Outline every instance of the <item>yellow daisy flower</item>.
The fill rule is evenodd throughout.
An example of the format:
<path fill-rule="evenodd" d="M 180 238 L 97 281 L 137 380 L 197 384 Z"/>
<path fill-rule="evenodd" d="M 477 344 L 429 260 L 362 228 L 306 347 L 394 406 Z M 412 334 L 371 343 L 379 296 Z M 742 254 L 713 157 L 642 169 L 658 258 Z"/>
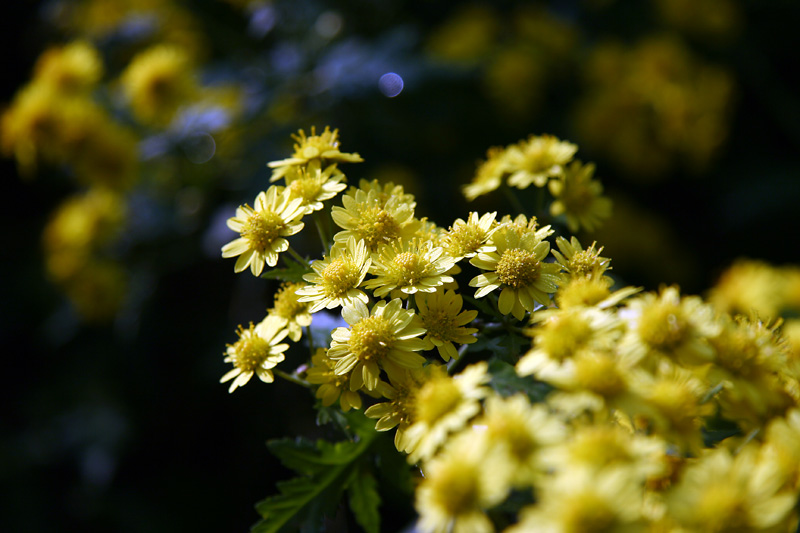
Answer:
<path fill-rule="evenodd" d="M 327 356 L 327 348 L 318 348 L 312 358 L 312 363 L 306 374 L 306 380 L 310 383 L 319 385 L 314 396 L 322 400 L 323 406 L 330 406 L 338 400 L 342 411 L 346 412 L 351 409 L 360 409 L 362 405 L 362 399 L 358 392 L 349 390 L 350 374 L 336 374 L 335 370 L 336 362 Z"/>
<path fill-rule="evenodd" d="M 425 333 L 420 321 L 413 311 L 403 310 L 401 299 L 395 299 L 390 302 L 380 301 L 370 310 L 359 300 L 343 308 L 342 316 L 351 327 L 340 327 L 333 331 L 331 345 L 327 356 L 336 361 L 335 372 L 340 375 L 351 373 L 350 389 L 354 391 L 364 388 L 369 391 L 377 390 L 382 367 L 390 375 L 404 368 L 409 369 L 421 368 L 426 359 L 415 353 L 426 348 L 428 344 L 418 337 Z"/>
<path fill-rule="evenodd" d="M 531 135 L 528 140 L 509 146 L 504 156 L 510 173 L 508 184 L 517 188 L 524 189 L 533 184 L 537 187 L 543 187 L 550 178 L 561 176 L 564 172 L 564 167 L 573 157 L 577 149 L 577 145 L 562 141 L 551 135 L 535 136 Z"/>
<path fill-rule="evenodd" d="M 374 404 L 365 411 L 365 416 L 378 419 L 375 426 L 376 431 L 387 431 L 397 426 L 394 441 L 397 451 L 408 452 L 410 447 L 409 441 L 406 435 L 406 430 L 414 422 L 414 399 L 415 395 L 425 381 L 434 373 L 438 371 L 438 364 L 430 364 L 422 368 L 408 370 L 390 375 L 390 384 L 380 383 L 378 389 L 383 397 L 389 400 Z"/>
<path fill-rule="evenodd" d="M 550 206 L 550 212 L 554 217 L 564 214 L 570 231 L 575 232 L 582 228 L 591 232 L 601 225 L 603 221 L 611 216 L 612 203 L 610 199 L 602 195 L 603 189 L 601 182 L 592 178 L 595 168 L 594 164 L 583 165 L 580 161 L 574 161 L 558 179 L 550 180 L 547 185 L 551 193 L 556 199 Z"/>
<path fill-rule="evenodd" d="M 456 376 L 449 376 L 443 366 L 434 368 L 431 375 L 415 394 L 413 404 L 413 422 L 405 432 L 407 440 L 407 450 L 410 454 L 409 461 L 413 463 L 429 459 L 446 440 L 450 434 L 463 428 L 481 409 L 480 401 L 490 391 L 483 385 L 489 381 L 488 366 L 484 361 L 470 366 Z"/>
<path fill-rule="evenodd" d="M 520 233 L 515 223 L 497 229 L 491 239 L 496 248 L 494 252 L 480 253 L 469 261 L 472 265 L 489 272 L 474 277 L 468 285 L 478 288 L 474 297 L 480 298 L 497 289 L 501 289 L 498 304 L 499 311 L 504 314 L 511 314 L 519 320 L 523 319 L 526 311 L 533 312 L 537 303 L 546 306 L 550 304 L 550 293 L 555 292 L 561 280 L 560 265 L 543 262 L 550 250 L 549 242 L 540 239 L 539 232 Z"/>
<path fill-rule="evenodd" d="M 88 91 L 100 80 L 103 74 L 103 65 L 98 51 L 89 43 L 85 41 L 75 41 L 62 47 L 51 48 L 41 54 L 36 63 L 34 76 L 36 80 L 52 86 L 57 92 L 65 94 L 73 94 Z"/>
<path fill-rule="evenodd" d="M 289 192 L 272 185 L 266 192 L 262 192 L 257 196 L 254 209 L 246 204 L 237 208 L 235 217 L 228 219 L 227 224 L 230 229 L 240 233 L 240 237 L 222 247 L 222 257 L 227 258 L 239 256 L 234 268 L 235 272 L 241 272 L 249 266 L 253 275 L 260 276 L 265 263 L 271 267 L 276 266 L 279 253 L 288 249 L 290 243 L 284 238 L 300 232 L 304 225 L 300 220 L 304 212 L 301 199 L 292 197 Z"/>
<path fill-rule="evenodd" d="M 333 245 L 328 257 L 322 260 L 314 261 L 311 265 L 313 272 L 302 276 L 306 281 L 311 284 L 297 290 L 300 302 L 314 302 L 310 309 L 311 314 L 325 308 L 330 309 L 341 306 L 354 305 L 357 300 L 364 304 L 368 303 L 369 297 L 362 291 L 357 288 L 364 279 L 371 264 L 370 255 L 363 241 L 350 237 L 346 243 Z"/>
<path fill-rule="evenodd" d="M 605 276 L 601 278 L 569 278 L 564 285 L 561 285 L 555 295 L 556 306 L 562 309 L 577 307 L 596 307 L 600 309 L 605 309 L 613 307 L 629 297 L 641 291 L 641 288 L 633 287 L 625 287 L 612 293 L 610 289 L 611 283 L 609 278 Z"/>
<path fill-rule="evenodd" d="M 308 168 L 298 167 L 291 167 L 296 170 L 288 172 L 285 177 L 288 191 L 295 196 L 302 199 L 302 206 L 306 215 L 323 209 L 323 202 L 332 198 L 347 187 L 341 181 L 345 175 L 336 172 L 336 165 L 330 165 L 324 171 L 312 164 Z"/>
<path fill-rule="evenodd" d="M 435 292 L 437 287 L 454 281 L 452 277 L 445 274 L 455 265 L 455 259 L 445 254 L 441 247 L 434 247 L 430 241 L 421 241 L 417 239 L 411 239 L 407 241 L 401 240 L 382 246 L 377 253 L 373 253 L 370 271 L 376 277 L 364 283 L 365 288 L 374 290 L 374 297 L 381 298 L 391 293 L 393 297 L 402 297 L 419 292 Z"/>
<path fill-rule="evenodd" d="M 393 196 L 383 201 L 382 194 L 374 190 L 365 191 L 359 188 L 352 194 L 348 193 L 342 197 L 343 207 L 333 206 L 331 215 L 335 223 L 344 230 L 339 232 L 334 235 L 335 242 L 346 242 L 351 236 L 359 240 L 364 240 L 369 251 L 376 252 L 381 245 L 388 244 L 404 237 L 410 237 L 416 230 L 419 224 L 414 217 L 413 205 L 405 200 L 400 196 Z"/>
<path fill-rule="evenodd" d="M 360 179 L 358 187 L 351 186 L 348 191 L 349 195 L 355 197 L 356 191 L 361 190 L 368 194 L 371 191 L 375 191 L 377 197 L 380 202 L 384 204 L 392 197 L 398 197 L 402 203 L 409 205 L 413 210 L 416 206 L 416 201 L 414 195 L 406 193 L 402 185 L 397 185 L 391 181 L 383 183 L 377 179 L 369 181 L 365 179 Z"/>
<path fill-rule="evenodd" d="M 435 294 L 417 293 L 415 299 L 419 314 L 427 333 L 424 339 L 436 347 L 440 355 L 446 362 L 453 358 L 458 358 L 458 352 L 453 343 L 466 344 L 474 343 L 478 340 L 474 335 L 478 329 L 462 327 L 473 321 L 477 316 L 478 312 L 474 310 L 462 311 L 463 297 L 452 290 L 447 291 L 440 289 Z"/>
<path fill-rule="evenodd" d="M 338 130 L 331 131 L 328 125 L 320 135 L 316 134 L 315 127 L 311 127 L 311 135 L 307 136 L 303 129 L 298 130 L 298 134 L 292 134 L 292 138 L 295 140 L 293 157 L 268 163 L 269 168 L 273 169 L 270 182 L 277 181 L 287 173 L 292 166 L 304 166 L 313 161 L 318 162 L 320 166 L 327 166 L 332 163 L 343 162 L 363 162 L 362 158 L 356 153 L 344 153 L 339 150 Z"/>
<path fill-rule="evenodd" d="M 415 493 L 415 505 L 420 517 L 417 527 L 423 533 L 490 533 L 495 530 L 485 511 L 503 501 L 509 491 L 505 481 L 511 465 L 500 458 L 486 454 L 485 440 L 478 437 L 471 429 L 451 440 L 443 452 L 422 467 L 423 477 Z"/>
<path fill-rule="evenodd" d="M 184 50 L 173 45 L 162 44 L 154 46 L 142 52 L 133 58 L 121 76 L 120 81 L 125 98 L 129 101 L 135 117 L 144 124 L 163 125 L 169 122 L 180 107 L 195 98 L 198 91 L 190 59 Z"/>
<path fill-rule="evenodd" d="M 480 196 L 486 194 L 499 188 L 502 183 L 502 178 L 507 171 L 507 163 L 505 158 L 506 152 L 502 147 L 492 147 L 487 150 L 487 160 L 479 164 L 476 174 L 471 183 L 463 186 L 462 191 L 467 200 L 471 201 Z"/>
<path fill-rule="evenodd" d="M 288 335 L 291 340 L 295 342 L 299 341 L 302 335 L 302 328 L 310 325 L 312 320 L 311 314 L 309 308 L 309 304 L 300 301 L 296 293 L 298 289 L 305 287 L 306 284 L 287 282 L 282 284 L 278 291 L 275 293 L 273 307 L 267 310 L 269 314 L 282 320 L 288 331 Z"/>
<path fill-rule="evenodd" d="M 288 344 L 278 344 L 289 333 L 283 326 L 283 321 L 274 317 L 268 317 L 255 326 L 251 323 L 249 328 L 245 329 L 240 326 L 237 332 L 239 340 L 232 345 L 228 345 L 224 362 L 232 363 L 234 367 L 221 378 L 220 384 L 233 379 L 229 389 L 231 393 L 237 388 L 246 384 L 255 373 L 263 382 L 270 383 L 275 380 L 271 369 L 285 359 L 284 352 L 289 348 Z"/>
<path fill-rule="evenodd" d="M 594 241 L 590 247 L 584 250 L 577 238 L 573 236 L 568 242 L 564 237 L 560 236 L 556 238 L 556 243 L 559 251 L 553 249 L 552 253 L 570 278 L 589 278 L 600 279 L 606 271 L 610 269 L 610 259 L 599 255 L 603 251 L 603 246 L 596 250 Z M 607 277 L 604 281 L 609 282 L 609 285 L 614 281 Z"/>
<path fill-rule="evenodd" d="M 488 243 L 492 234 L 497 227 L 495 220 L 497 212 L 487 213 L 479 217 L 477 212 L 470 212 L 467 221 L 456 219 L 453 224 L 443 237 L 443 246 L 448 254 L 457 259 L 473 257 L 479 253 L 494 251 L 494 246 Z"/>

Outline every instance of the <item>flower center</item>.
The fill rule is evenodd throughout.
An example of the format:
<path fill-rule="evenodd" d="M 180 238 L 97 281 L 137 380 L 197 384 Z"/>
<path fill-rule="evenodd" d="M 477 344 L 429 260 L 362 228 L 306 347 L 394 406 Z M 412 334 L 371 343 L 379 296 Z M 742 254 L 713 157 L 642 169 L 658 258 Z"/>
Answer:
<path fill-rule="evenodd" d="M 477 475 L 473 467 L 459 464 L 450 464 L 434 478 L 435 489 L 432 493 L 439 504 L 450 516 L 455 516 L 472 511 L 479 506 L 479 495 Z"/>
<path fill-rule="evenodd" d="M 261 211 L 249 216 L 242 230 L 241 235 L 249 241 L 252 249 L 262 253 L 268 249 L 276 239 L 280 237 L 281 233 L 285 227 L 285 222 L 278 214 L 272 211 Z"/>
<path fill-rule="evenodd" d="M 393 264 L 398 286 L 407 286 L 416 284 L 425 276 L 426 266 L 417 253 L 409 252 L 402 252 L 393 258 Z"/>
<path fill-rule="evenodd" d="M 449 245 L 448 250 L 452 255 L 456 256 L 468 254 L 476 252 L 484 244 L 485 238 L 485 233 L 480 227 L 464 224 L 452 229 L 449 235 Z"/>
<path fill-rule="evenodd" d="M 638 329 L 640 335 L 643 341 L 655 349 L 665 351 L 679 347 L 684 341 L 688 334 L 688 324 L 683 316 L 679 307 L 668 303 L 652 305 L 643 312 Z"/>
<path fill-rule="evenodd" d="M 292 319 L 298 315 L 307 312 L 309 304 L 306 302 L 299 302 L 298 297 L 295 293 L 296 290 L 306 285 L 299 283 L 287 283 L 275 294 L 274 305 L 273 311 L 275 315 L 288 319 Z"/>
<path fill-rule="evenodd" d="M 417 395 L 415 408 L 416 414 L 416 420 L 426 422 L 431 425 L 456 408 L 461 402 L 463 397 L 460 390 L 452 378 L 445 376 L 444 377 L 434 378 L 423 385 Z"/>
<path fill-rule="evenodd" d="M 245 336 L 231 346 L 234 350 L 233 361 L 233 365 L 245 372 L 252 372 L 262 364 L 269 352 L 269 343 L 262 338 L 252 334 Z"/>
<path fill-rule="evenodd" d="M 444 309 L 429 309 L 428 313 L 421 315 L 423 322 L 428 334 L 433 337 L 444 341 L 452 339 L 456 327 L 454 324 L 454 317 Z"/>
<path fill-rule="evenodd" d="M 380 243 L 384 243 L 396 240 L 400 235 L 400 227 L 390 214 L 382 208 L 377 206 L 372 206 L 364 209 L 360 214 L 360 220 L 357 226 L 356 230 L 359 235 L 364 241 L 370 251 L 375 251 Z"/>
<path fill-rule="evenodd" d="M 383 316 L 370 316 L 360 321 L 352 327 L 349 343 L 350 350 L 360 361 L 375 360 L 385 357 L 388 353 L 391 345 L 395 340 L 391 325 Z"/>
<path fill-rule="evenodd" d="M 321 188 L 318 180 L 311 177 L 303 177 L 297 179 L 290 184 L 289 188 L 296 196 L 300 197 L 307 203 L 315 198 L 319 193 Z"/>
<path fill-rule="evenodd" d="M 594 251 L 590 249 L 578 252 L 569 260 L 569 272 L 576 277 L 591 277 L 598 273 L 602 273 L 604 269 L 602 263 Z"/>
<path fill-rule="evenodd" d="M 583 387 L 590 391 L 606 397 L 612 397 L 622 393 L 625 389 L 625 384 L 617 369 L 616 365 L 612 357 L 606 355 L 593 353 L 585 353 L 575 357 L 575 368 L 577 380 Z"/>
<path fill-rule="evenodd" d="M 536 338 L 537 346 L 547 353 L 554 360 L 561 361 L 574 355 L 576 351 L 583 347 L 592 334 L 591 326 L 585 319 L 573 313 L 564 313 L 552 317 Z"/>
<path fill-rule="evenodd" d="M 541 267 L 534 253 L 518 248 L 505 250 L 497 264 L 496 271 L 501 282 L 516 289 L 530 286 L 534 282 L 539 279 Z"/>
<path fill-rule="evenodd" d="M 342 297 L 348 290 L 356 287 L 359 281 L 359 272 L 350 261 L 342 258 L 337 258 L 323 269 L 322 274 L 325 289 L 327 294 L 336 297 Z"/>

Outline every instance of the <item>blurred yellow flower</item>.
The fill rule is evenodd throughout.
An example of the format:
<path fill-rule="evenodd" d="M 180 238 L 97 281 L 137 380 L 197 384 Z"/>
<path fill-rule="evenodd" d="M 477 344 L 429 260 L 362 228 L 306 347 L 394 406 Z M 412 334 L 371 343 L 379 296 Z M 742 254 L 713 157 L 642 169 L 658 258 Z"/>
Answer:
<path fill-rule="evenodd" d="M 572 232 L 576 232 L 581 228 L 591 232 L 605 220 L 611 216 L 612 203 L 610 199 L 602 195 L 603 189 L 602 184 L 597 180 L 592 179 L 595 168 L 594 164 L 583 164 L 579 161 L 573 161 L 558 178 L 549 181 L 548 186 L 551 193 L 556 199 L 550 206 L 550 211 L 553 216 L 565 215 L 568 229 Z"/>
<path fill-rule="evenodd" d="M 335 370 L 336 362 L 327 356 L 327 348 L 318 348 L 312 357 L 312 363 L 306 374 L 307 381 L 312 384 L 319 385 L 314 396 L 322 400 L 323 407 L 332 405 L 338 400 L 342 411 L 346 412 L 351 409 L 360 409 L 362 405 L 361 397 L 357 391 L 351 391 L 349 387 L 350 374 L 336 374 Z"/>

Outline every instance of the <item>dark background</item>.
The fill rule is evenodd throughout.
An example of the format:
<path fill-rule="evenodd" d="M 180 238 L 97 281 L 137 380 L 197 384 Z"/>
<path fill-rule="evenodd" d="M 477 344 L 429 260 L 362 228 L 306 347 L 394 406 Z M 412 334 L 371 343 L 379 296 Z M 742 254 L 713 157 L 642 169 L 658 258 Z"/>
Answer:
<path fill-rule="evenodd" d="M 322 95 L 308 96 L 294 123 L 271 129 L 265 141 L 254 140 L 245 154 L 255 162 L 254 178 L 209 191 L 203 222 L 191 232 L 154 237 L 137 252 L 152 268 L 137 312 L 98 326 L 82 323 L 46 276 L 42 262 L 41 233 L 50 213 L 75 187 L 50 169 L 34 179 L 21 179 L 12 160 L 0 159 L 5 201 L 0 224 L 0 341 L 6 363 L 0 399 L 4 414 L 0 417 L 0 531 L 243 531 L 257 520 L 252 504 L 275 491 L 274 482 L 288 475 L 269 455 L 263 442 L 279 436 L 325 434 L 313 428 L 313 397 L 284 381 L 266 387 L 255 382 L 230 395 L 218 379 L 227 369 L 221 355 L 238 324 L 261 319 L 275 285 L 232 272 L 232 263 L 203 251 L 216 209 L 249 201 L 266 183 L 265 161 L 288 157 L 288 132 L 313 124 L 339 127 L 345 151 L 357 151 L 368 161 L 347 171 L 350 179 L 384 174 L 387 162 L 412 172 L 407 185 L 418 197 L 417 216 L 429 216 L 443 226 L 472 209 L 510 211 L 500 195 L 469 205 L 457 194 L 457 184 L 467 181 L 488 146 L 510 144 L 532 133 L 550 132 L 581 144 L 562 116 L 563 93 L 549 94 L 545 109 L 531 119 L 514 123 L 503 119 L 482 94 L 475 74 L 432 75 L 421 58 L 420 36 L 438 26 L 452 12 L 448 2 L 357 2 L 336 3 L 353 34 L 370 49 L 386 50 L 387 64 L 411 72 L 405 92 L 392 100 L 381 95 L 374 85 L 343 85 Z M 798 261 L 797 210 L 800 194 L 800 102 L 796 75 L 800 8 L 795 1 L 738 2 L 747 20 L 742 34 L 729 47 L 705 50 L 734 74 L 738 88 L 727 142 L 703 176 L 674 172 L 657 182 L 637 182 L 621 174 L 602 154 L 580 149 L 581 158 L 597 162 L 599 175 L 610 194 L 624 194 L 668 229 L 654 257 L 618 256 L 608 247 L 619 280 L 656 289 L 659 283 L 680 283 L 684 293 L 703 293 L 736 257 L 754 257 L 780 264 Z M 47 44 L 60 40 L 40 19 L 41 3 L 2 6 L 5 56 L 0 102 L 10 102 L 16 90 L 28 80 L 34 60 Z M 643 31 L 635 2 L 617 1 L 600 14 L 583 10 L 580 2 L 541 2 L 560 12 L 570 13 L 591 38 L 611 34 L 629 38 Z M 210 39 L 218 39 L 215 61 L 244 45 L 255 56 L 276 42 L 238 42 L 220 29 L 220 24 L 241 24 L 242 16 L 213 1 L 186 4 L 203 19 Z M 311 15 L 334 4 L 299 2 L 295 8 Z M 512 10 L 515 2 L 494 2 L 495 10 Z M 407 515 L 394 524 L 398 529 L 411 518 Z M 635 237 L 640 228 L 624 228 Z M 396 36 L 411 31 L 409 41 Z"/>

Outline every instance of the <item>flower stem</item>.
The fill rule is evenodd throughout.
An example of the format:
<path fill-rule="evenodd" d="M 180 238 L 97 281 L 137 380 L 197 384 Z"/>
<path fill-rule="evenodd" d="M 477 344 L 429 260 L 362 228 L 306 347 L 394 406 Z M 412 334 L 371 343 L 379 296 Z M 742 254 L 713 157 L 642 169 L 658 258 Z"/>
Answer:
<path fill-rule="evenodd" d="M 288 249 L 288 250 L 290 254 L 296 261 L 300 263 L 307 268 L 311 267 L 309 263 L 304 257 L 300 256 L 291 246 Z"/>
<path fill-rule="evenodd" d="M 293 374 L 289 374 L 281 370 L 277 369 L 273 369 L 273 373 L 277 376 L 282 378 L 286 380 L 309 389 L 312 387 L 311 384 L 304 380 Z"/>

